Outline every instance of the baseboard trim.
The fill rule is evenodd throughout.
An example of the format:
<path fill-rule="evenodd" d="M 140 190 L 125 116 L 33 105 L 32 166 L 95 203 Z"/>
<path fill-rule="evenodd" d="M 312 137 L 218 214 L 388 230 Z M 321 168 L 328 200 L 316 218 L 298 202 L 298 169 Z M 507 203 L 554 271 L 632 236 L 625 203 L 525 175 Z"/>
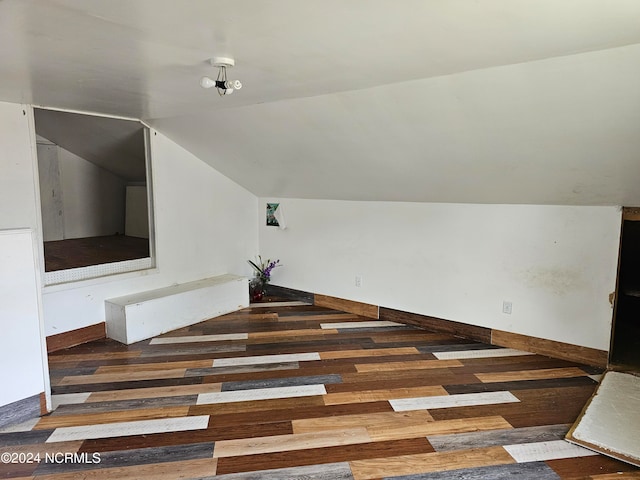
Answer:
<path fill-rule="evenodd" d="M 380 320 L 393 321 L 413 325 L 424 329 L 441 333 L 445 333 L 484 343 L 490 343 L 491 339 L 491 329 L 443 319 L 382 307 L 380 307 Z"/>
<path fill-rule="evenodd" d="M 39 396 L 40 406 L 40 416 L 45 415 L 49 413 L 49 411 L 46 404 L 46 395 L 43 391 Z"/>
<path fill-rule="evenodd" d="M 0 407 L 0 428 L 20 423 L 42 415 L 42 398 L 44 397 L 44 393 L 40 393 L 11 403 Z"/>
<path fill-rule="evenodd" d="M 314 294 L 312 293 L 271 284 L 267 284 L 265 288 L 267 295 L 271 295 L 288 299 L 305 302 L 313 304 L 314 302 Z"/>
<path fill-rule="evenodd" d="M 92 341 L 106 338 L 106 326 L 105 321 L 97 324 L 46 337 L 47 348 L 47 352 L 50 353 Z"/>
<path fill-rule="evenodd" d="M 342 299 L 325 295 L 315 294 L 314 297 L 314 304 L 316 305 L 343 311 L 370 318 L 377 319 L 379 318 L 379 307 L 376 305 Z"/>
<path fill-rule="evenodd" d="M 367 317 L 411 325 L 430 331 L 447 334 L 483 343 L 517 349 L 551 357 L 602 368 L 606 368 L 608 364 L 608 351 L 595 349 L 572 344 L 477 326 L 455 321 L 408 312 L 319 294 L 315 294 L 315 305 L 331 308 Z"/>
<path fill-rule="evenodd" d="M 513 348 L 552 357 L 576 362 L 603 368 L 607 368 L 608 358 L 608 352 L 606 351 L 556 341 L 498 330 L 492 330 L 491 339 L 491 344 L 506 347 Z"/>

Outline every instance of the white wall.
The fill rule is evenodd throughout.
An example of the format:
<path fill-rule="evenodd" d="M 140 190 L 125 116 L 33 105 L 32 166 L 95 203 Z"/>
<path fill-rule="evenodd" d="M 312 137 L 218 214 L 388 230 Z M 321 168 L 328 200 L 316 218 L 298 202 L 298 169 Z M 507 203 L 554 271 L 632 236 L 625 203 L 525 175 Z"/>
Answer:
<path fill-rule="evenodd" d="M 0 377 L 3 383 L 0 396 L 0 406 L 43 392 L 48 392 L 48 370 L 44 360 L 45 354 L 42 332 L 44 328 L 42 319 L 39 287 L 40 283 L 40 258 L 34 246 L 40 243 L 38 212 L 39 200 L 37 192 L 35 147 L 32 135 L 32 117 L 29 110 L 21 105 L 0 103 L 0 206 L 0 239 L 0 325 L 2 329 L 0 336 Z"/>
<path fill-rule="evenodd" d="M 104 321 L 104 299 L 225 273 L 251 275 L 245 260 L 253 257 L 257 251 L 257 198 L 158 132 L 152 131 L 151 144 L 157 268 L 148 272 L 135 272 L 45 288 L 44 303 L 46 334 L 51 335 Z"/>
<path fill-rule="evenodd" d="M 40 193 L 42 211 L 43 235 L 46 241 L 112 235 L 116 233 L 124 234 L 125 220 L 125 193 L 126 181 L 110 172 L 54 144 L 37 144 L 39 171 Z"/>
<path fill-rule="evenodd" d="M 134 237 L 145 238 L 149 238 L 149 220 L 148 199 L 146 186 L 132 185 L 126 186 L 125 231 L 125 235 Z"/>
<path fill-rule="evenodd" d="M 284 230 L 265 226 L 265 203 L 276 199 L 260 199 L 258 204 L 260 253 L 264 256 L 281 259 L 283 266 L 274 271 L 272 281 L 276 285 L 366 302 L 401 310 L 600 349 L 608 351 L 612 314 L 607 297 L 615 287 L 621 213 L 617 207 L 590 207 L 359 202 L 288 199 L 280 200 L 288 229 Z M 503 300 L 512 302 L 512 315 L 502 313 Z M 355 275 L 362 275 L 362 288 L 355 287 Z"/>
<path fill-rule="evenodd" d="M 3 385 L 0 389 L 0 406 L 39 394 L 45 391 L 45 382 L 43 366 L 44 353 L 41 340 L 39 298 L 40 294 L 36 266 L 36 251 L 31 229 L 0 230 L 0 323 L 2 327 L 2 334 L 0 338 L 0 368 Z"/>
<path fill-rule="evenodd" d="M 125 214 L 125 180 L 58 146 L 58 153 L 64 210 L 64 238 L 82 238 L 96 236 L 112 235 L 116 233 L 124 234 Z"/>

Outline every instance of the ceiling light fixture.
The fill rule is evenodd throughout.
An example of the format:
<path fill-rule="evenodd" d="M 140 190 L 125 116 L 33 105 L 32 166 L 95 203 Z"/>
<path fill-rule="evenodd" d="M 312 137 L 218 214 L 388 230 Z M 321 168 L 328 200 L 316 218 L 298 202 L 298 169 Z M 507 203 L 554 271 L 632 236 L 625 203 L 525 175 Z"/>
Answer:
<path fill-rule="evenodd" d="M 218 74 L 215 80 L 206 76 L 201 79 L 200 84 L 202 88 L 210 88 L 215 87 L 217 90 L 220 96 L 231 94 L 235 90 L 242 88 L 242 83 L 238 80 L 231 80 L 227 79 L 227 68 L 232 68 L 235 64 L 234 59 L 229 57 L 212 57 L 209 62 L 212 66 L 219 68 Z"/>

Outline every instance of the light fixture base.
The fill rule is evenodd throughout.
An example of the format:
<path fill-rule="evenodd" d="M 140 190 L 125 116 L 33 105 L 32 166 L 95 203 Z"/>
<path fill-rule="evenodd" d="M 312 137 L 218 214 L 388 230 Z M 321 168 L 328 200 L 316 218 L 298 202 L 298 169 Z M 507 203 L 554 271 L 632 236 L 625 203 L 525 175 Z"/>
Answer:
<path fill-rule="evenodd" d="M 229 57 L 215 56 L 209 60 L 210 64 L 214 67 L 225 67 L 229 68 L 234 66 L 235 65 L 235 61 L 233 58 Z"/>

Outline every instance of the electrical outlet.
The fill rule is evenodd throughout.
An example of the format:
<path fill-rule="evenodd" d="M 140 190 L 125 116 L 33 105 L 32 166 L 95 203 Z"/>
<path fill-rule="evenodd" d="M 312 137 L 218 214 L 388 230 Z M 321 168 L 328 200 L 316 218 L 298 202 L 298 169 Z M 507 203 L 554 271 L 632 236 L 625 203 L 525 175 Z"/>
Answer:
<path fill-rule="evenodd" d="M 503 307 L 502 309 L 503 313 L 507 314 L 511 314 L 512 312 L 512 302 L 508 301 L 503 301 Z"/>
<path fill-rule="evenodd" d="M 362 287 L 362 276 L 358 275 L 355 278 L 355 286 L 358 287 Z"/>

